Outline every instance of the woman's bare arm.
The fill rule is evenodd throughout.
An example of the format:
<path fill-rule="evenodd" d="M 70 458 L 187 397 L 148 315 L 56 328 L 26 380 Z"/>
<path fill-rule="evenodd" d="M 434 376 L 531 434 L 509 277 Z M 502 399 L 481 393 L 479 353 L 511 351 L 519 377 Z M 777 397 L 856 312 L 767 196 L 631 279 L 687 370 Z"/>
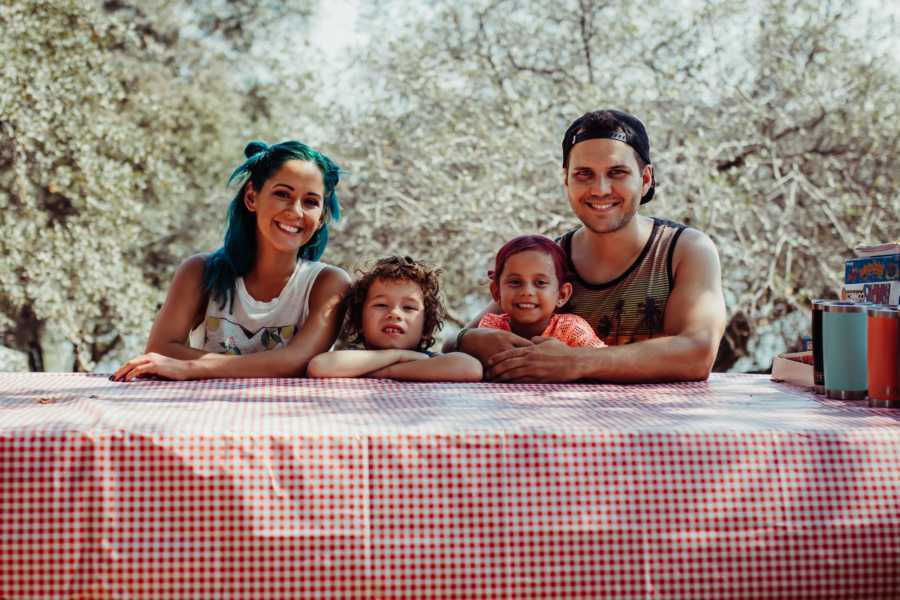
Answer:
<path fill-rule="evenodd" d="M 199 358 L 208 352 L 189 347 L 188 338 L 191 330 L 197 326 L 202 319 L 206 301 L 202 286 L 203 270 L 207 256 L 202 254 L 190 257 L 179 266 L 170 285 L 165 301 L 156 317 L 149 336 L 145 352 L 159 354 L 172 358 L 185 360 Z"/>
<path fill-rule="evenodd" d="M 336 339 L 341 319 L 341 301 L 349 286 L 349 278 L 344 271 L 335 267 L 327 267 L 319 273 L 310 295 L 308 318 L 285 348 L 239 356 L 197 351 L 201 355 L 186 359 L 174 359 L 159 353 L 149 353 L 132 360 L 121 367 L 113 377 L 117 380 L 131 380 L 142 375 L 155 375 L 171 379 L 185 379 L 275 377 L 304 376 L 309 361 L 315 356 L 328 350 Z"/>

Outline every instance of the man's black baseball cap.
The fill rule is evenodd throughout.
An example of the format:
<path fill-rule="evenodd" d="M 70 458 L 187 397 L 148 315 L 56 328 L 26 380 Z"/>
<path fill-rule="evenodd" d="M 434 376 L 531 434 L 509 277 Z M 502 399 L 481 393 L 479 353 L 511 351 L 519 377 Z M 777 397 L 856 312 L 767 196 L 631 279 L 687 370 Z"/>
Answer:
<path fill-rule="evenodd" d="M 568 128 L 562 141 L 563 159 L 563 168 L 567 168 L 569 156 L 572 148 L 575 144 L 590 139 L 614 139 L 625 143 L 633 148 L 644 164 L 651 165 L 649 138 L 642 122 L 636 117 L 626 112 L 613 109 L 606 109 L 586 113 L 574 121 Z M 654 173 L 650 188 L 641 199 L 641 204 L 649 202 L 654 196 L 656 184 Z"/>

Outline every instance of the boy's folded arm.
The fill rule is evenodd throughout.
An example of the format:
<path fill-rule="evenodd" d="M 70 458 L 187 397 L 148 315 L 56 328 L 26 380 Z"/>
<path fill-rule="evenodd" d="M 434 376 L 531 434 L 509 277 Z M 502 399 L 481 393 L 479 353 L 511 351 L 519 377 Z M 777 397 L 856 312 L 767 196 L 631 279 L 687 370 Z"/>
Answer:
<path fill-rule="evenodd" d="M 343 350 L 328 352 L 320 354 L 311 360 L 307 369 L 307 376 L 316 378 L 337 377 L 359 377 L 395 364 L 416 360 L 420 357 L 424 359 L 425 355 L 414 351 L 390 349 L 374 350 L 364 349 L 360 350 Z"/>
<path fill-rule="evenodd" d="M 480 361 L 470 355 L 460 352 L 451 352 L 411 363 L 406 362 L 396 363 L 368 374 L 367 377 L 384 378 L 411 381 L 438 381 L 459 382 L 482 381 L 483 369 Z"/>

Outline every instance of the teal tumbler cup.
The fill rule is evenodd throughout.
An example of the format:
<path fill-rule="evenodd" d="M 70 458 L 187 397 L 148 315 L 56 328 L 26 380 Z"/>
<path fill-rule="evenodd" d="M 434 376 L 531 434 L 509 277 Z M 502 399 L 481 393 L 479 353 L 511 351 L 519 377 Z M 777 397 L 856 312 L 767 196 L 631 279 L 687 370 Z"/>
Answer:
<path fill-rule="evenodd" d="M 825 394 L 828 398 L 844 400 L 865 400 L 867 391 L 867 312 L 868 304 L 845 302 L 833 302 L 823 306 L 823 345 Z"/>

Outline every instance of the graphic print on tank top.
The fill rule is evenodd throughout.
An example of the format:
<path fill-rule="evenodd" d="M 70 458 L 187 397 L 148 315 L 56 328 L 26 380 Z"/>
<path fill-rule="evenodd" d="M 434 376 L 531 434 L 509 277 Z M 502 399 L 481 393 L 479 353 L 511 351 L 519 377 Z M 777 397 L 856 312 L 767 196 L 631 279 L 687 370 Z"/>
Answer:
<path fill-rule="evenodd" d="M 612 281 L 601 284 L 590 284 L 580 278 L 571 259 L 571 239 L 576 230 L 569 231 L 556 241 L 563 247 L 567 257 L 568 267 L 573 274 L 573 295 L 562 311 L 575 313 L 587 320 L 594 328 L 600 338 L 608 345 L 621 345 L 649 339 L 661 335 L 663 331 L 663 318 L 673 279 L 672 270 L 672 257 L 677 239 L 685 229 L 684 225 L 661 219 L 655 219 L 650 237 L 636 260 L 624 273 Z"/>
<path fill-rule="evenodd" d="M 241 348 L 254 347 L 259 347 L 265 350 L 269 350 L 286 347 L 296 331 L 296 325 L 267 326 L 254 331 L 248 329 L 236 322 L 223 317 L 207 316 L 205 322 L 206 327 L 205 332 L 204 347 L 211 342 L 218 346 L 217 352 L 233 355 L 242 355 Z"/>
<path fill-rule="evenodd" d="M 286 347 L 309 315 L 309 299 L 313 285 L 318 275 L 327 265 L 321 262 L 300 260 L 291 276 L 277 297 L 264 301 L 255 299 L 248 291 L 242 277 L 236 279 L 232 297 L 233 301 L 222 304 L 211 299 L 207 302 L 206 313 L 200 324 L 190 334 L 190 346 L 211 352 L 242 355 Z"/>

